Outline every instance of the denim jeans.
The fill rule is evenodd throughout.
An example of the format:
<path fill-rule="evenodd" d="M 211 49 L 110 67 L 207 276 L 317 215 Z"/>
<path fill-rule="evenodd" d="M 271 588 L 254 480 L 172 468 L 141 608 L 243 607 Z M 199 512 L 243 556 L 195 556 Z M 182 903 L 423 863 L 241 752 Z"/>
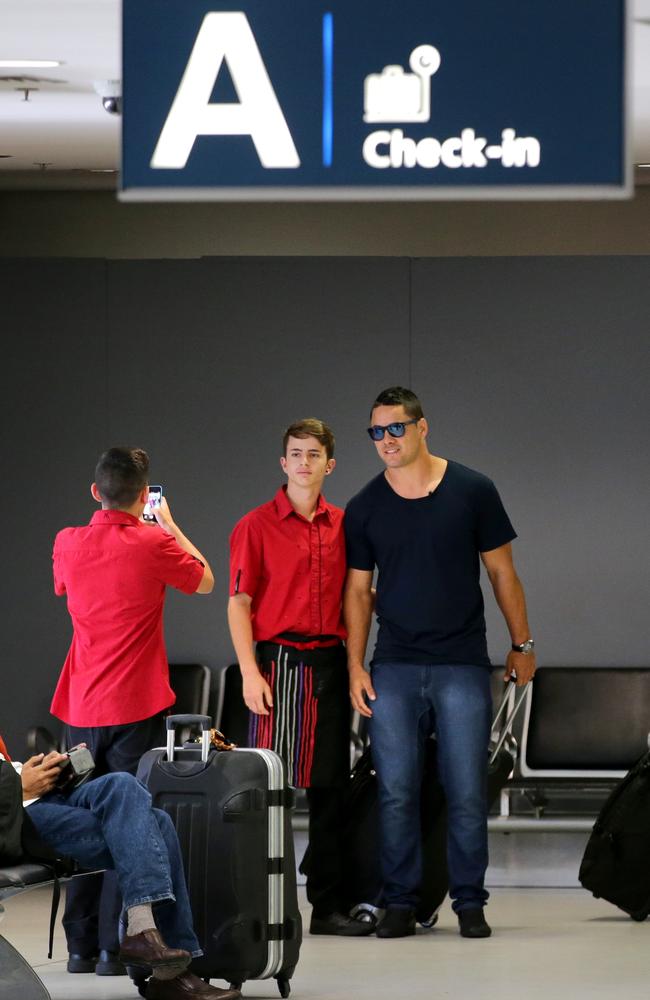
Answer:
<path fill-rule="evenodd" d="M 372 670 L 372 681 L 377 697 L 370 705 L 374 716 L 368 721 L 373 759 L 378 778 L 381 856 L 385 906 L 416 907 L 421 877 L 420 793 L 424 742 L 429 733 L 436 732 L 439 777 L 445 792 L 448 809 L 447 854 L 451 896 L 454 912 L 483 905 L 489 897 L 483 886 L 488 861 L 487 838 L 487 754 L 491 722 L 490 670 L 478 665 L 426 665 L 403 663 L 377 663 Z"/>
<path fill-rule="evenodd" d="M 177 835 L 169 816 L 163 811 L 152 808 L 150 795 L 146 788 L 128 773 L 111 773 L 87 782 L 68 794 L 50 793 L 29 807 L 29 814 L 44 841 L 63 854 L 74 858 L 87 869 L 107 868 L 116 870 L 125 909 L 144 903 L 156 904 L 156 923 L 168 946 L 186 949 L 196 956 L 202 953 L 193 930 L 191 910 Z"/>

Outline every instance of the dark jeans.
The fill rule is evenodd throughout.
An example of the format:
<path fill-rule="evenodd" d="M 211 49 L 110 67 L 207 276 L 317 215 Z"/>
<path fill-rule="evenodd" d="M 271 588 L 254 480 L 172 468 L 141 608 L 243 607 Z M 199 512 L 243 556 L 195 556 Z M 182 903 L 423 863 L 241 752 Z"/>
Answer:
<path fill-rule="evenodd" d="M 373 761 L 377 772 L 380 810 L 381 857 L 385 904 L 390 906 L 416 907 L 421 876 L 421 855 L 419 810 L 424 741 L 431 732 L 436 732 L 439 777 L 445 792 L 448 809 L 448 864 L 451 896 L 455 912 L 484 905 L 488 896 L 483 884 L 488 861 L 487 830 L 487 753 L 491 723 L 490 670 L 477 665 L 423 665 L 403 663 L 378 663 L 372 669 L 372 679 L 377 697 L 371 704 L 373 715 L 369 722 Z"/>
<path fill-rule="evenodd" d="M 87 868 L 111 868 L 117 873 L 125 908 L 147 903 L 156 904 L 156 922 L 167 945 L 186 949 L 195 955 L 202 953 L 193 930 L 191 911 L 178 839 L 170 818 L 165 812 L 152 808 L 150 794 L 144 786 L 128 773 L 114 773 L 87 782 L 68 794 L 50 793 L 29 807 L 29 814 L 43 840 L 62 854 L 73 857 Z"/>
<path fill-rule="evenodd" d="M 118 926 L 122 905 L 122 899 L 114 870 L 101 874 L 73 880 L 68 883 L 63 921 L 67 942 L 68 952 L 89 956 L 97 954 L 99 950 L 119 951 Z M 103 774 L 122 771 L 135 774 L 140 757 L 149 747 L 165 745 L 164 712 L 148 719 L 120 726 L 87 728 L 66 726 L 65 733 L 68 747 L 84 742 L 90 748 L 96 763 L 94 778 Z"/>
<path fill-rule="evenodd" d="M 317 916 L 325 916 L 335 911 L 341 911 L 343 894 L 341 890 L 343 848 L 342 833 L 342 814 L 344 789 L 339 787 L 328 788 L 312 787 L 306 790 L 309 807 L 309 845 L 300 868 L 307 878 L 306 885 L 307 898 Z"/>

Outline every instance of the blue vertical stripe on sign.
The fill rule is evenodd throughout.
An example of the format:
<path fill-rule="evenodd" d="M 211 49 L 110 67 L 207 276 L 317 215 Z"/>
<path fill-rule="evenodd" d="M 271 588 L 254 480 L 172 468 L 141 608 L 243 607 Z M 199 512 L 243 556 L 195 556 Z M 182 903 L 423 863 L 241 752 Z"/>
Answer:
<path fill-rule="evenodd" d="M 333 148 L 333 16 L 330 12 L 323 15 L 323 112 L 322 135 L 322 148 L 323 166 L 328 167 L 332 166 Z"/>

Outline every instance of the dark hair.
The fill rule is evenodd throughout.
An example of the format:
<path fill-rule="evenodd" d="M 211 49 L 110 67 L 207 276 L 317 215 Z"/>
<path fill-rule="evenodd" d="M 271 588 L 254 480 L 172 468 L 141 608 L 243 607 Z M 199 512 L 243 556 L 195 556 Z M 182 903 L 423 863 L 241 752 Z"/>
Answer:
<path fill-rule="evenodd" d="M 301 439 L 308 437 L 314 437 L 325 448 L 328 461 L 334 456 L 335 439 L 333 433 L 329 427 L 322 421 L 316 418 L 306 418 L 295 422 L 286 429 L 283 436 L 283 455 L 286 455 L 288 441 L 290 437 Z"/>
<path fill-rule="evenodd" d="M 381 406 L 403 406 L 409 418 L 416 419 L 421 419 L 424 415 L 420 401 L 416 395 L 409 389 L 399 386 L 394 386 L 386 389 L 379 393 L 371 407 L 370 416 L 376 407 Z"/>
<path fill-rule="evenodd" d="M 110 508 L 125 508 L 133 505 L 148 482 L 149 472 L 149 459 L 147 453 L 139 448 L 113 447 L 103 453 L 100 457 L 95 470 L 95 483 L 104 503 Z"/>

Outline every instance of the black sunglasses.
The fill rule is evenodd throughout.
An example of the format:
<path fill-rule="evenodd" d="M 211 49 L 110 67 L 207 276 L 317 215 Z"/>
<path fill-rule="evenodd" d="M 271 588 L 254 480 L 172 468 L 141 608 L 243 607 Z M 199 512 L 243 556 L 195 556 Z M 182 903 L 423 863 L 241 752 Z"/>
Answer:
<path fill-rule="evenodd" d="M 420 418 L 416 418 L 403 422 L 394 422 L 385 426 L 375 425 L 367 428 L 367 432 L 373 441 L 379 441 L 383 439 L 386 432 L 392 437 L 398 438 L 404 436 L 406 427 L 412 424 L 416 424 Z"/>

